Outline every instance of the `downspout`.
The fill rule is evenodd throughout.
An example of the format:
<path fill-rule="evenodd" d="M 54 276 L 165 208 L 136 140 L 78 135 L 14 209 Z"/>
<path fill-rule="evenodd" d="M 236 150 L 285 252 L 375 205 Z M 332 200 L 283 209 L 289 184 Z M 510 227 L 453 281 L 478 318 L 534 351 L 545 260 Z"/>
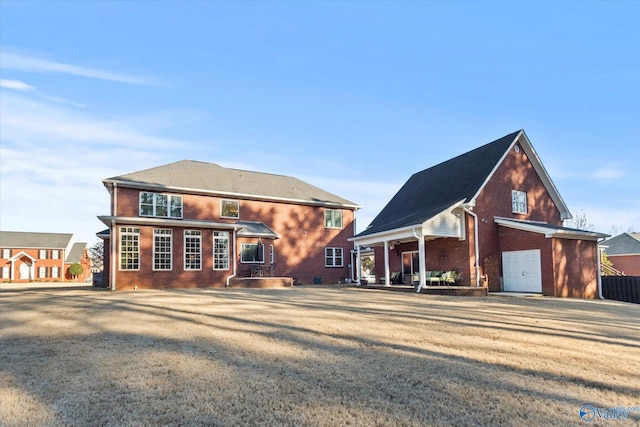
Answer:
<path fill-rule="evenodd" d="M 232 275 L 228 276 L 226 280 L 226 287 L 230 287 L 230 280 L 235 277 L 236 277 L 237 273 L 237 233 L 238 229 L 234 227 L 233 238 L 233 271 Z"/>
<path fill-rule="evenodd" d="M 597 279 L 598 297 L 601 299 L 606 299 L 603 297 L 602 290 L 602 280 L 601 261 L 602 263 L 601 255 L 601 251 L 599 247 L 600 240 L 599 242 L 598 240 L 596 244 L 597 258 Z"/>
<path fill-rule="evenodd" d="M 480 287 L 479 266 L 479 254 L 478 231 L 478 218 L 476 214 L 470 210 L 465 206 L 463 206 L 463 210 L 474 218 L 474 240 L 475 262 L 475 277 L 476 287 Z"/>
<path fill-rule="evenodd" d="M 111 243 L 111 252 L 110 261 L 111 273 L 110 277 L 111 285 L 111 290 L 114 291 L 116 290 L 116 269 L 118 260 L 116 252 L 116 243 L 117 239 L 116 234 L 116 227 L 115 220 L 111 220 L 111 225 L 110 237 Z"/>

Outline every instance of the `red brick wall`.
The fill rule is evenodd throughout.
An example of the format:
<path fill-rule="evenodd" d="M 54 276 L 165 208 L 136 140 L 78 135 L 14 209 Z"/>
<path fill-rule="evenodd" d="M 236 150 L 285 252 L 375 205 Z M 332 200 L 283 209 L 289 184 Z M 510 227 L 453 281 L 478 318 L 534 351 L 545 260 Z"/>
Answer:
<path fill-rule="evenodd" d="M 594 298 L 598 297 L 597 242 L 591 241 L 553 238 L 553 265 L 555 280 L 556 291 L 555 295 L 565 297 L 590 298 Z"/>
<path fill-rule="evenodd" d="M 478 217 L 479 223 L 478 229 L 480 246 L 481 269 L 480 274 L 488 276 L 489 291 L 500 289 L 501 263 L 501 255 L 498 226 L 494 221 L 494 217 L 501 217 L 525 220 L 540 221 L 555 225 L 562 225 L 560 213 L 523 149 L 518 153 L 511 149 L 492 177 L 477 198 L 474 210 Z M 517 214 L 512 212 L 511 195 L 512 190 L 526 191 L 527 195 L 527 214 Z"/>
<path fill-rule="evenodd" d="M 282 237 L 273 241 L 275 253 L 276 273 L 283 276 L 295 278 L 298 283 L 313 283 L 314 277 L 320 277 L 323 283 L 335 283 L 349 277 L 350 251 L 354 245 L 346 240 L 354 235 L 354 210 L 342 209 L 343 217 L 343 229 L 328 229 L 324 227 L 324 207 L 301 205 L 291 203 L 251 200 L 240 200 L 239 220 L 263 222 Z M 152 227 L 139 227 L 146 230 L 141 238 L 143 263 L 149 264 L 149 271 L 131 272 L 118 272 L 117 285 L 118 289 L 129 284 L 142 287 L 213 286 L 224 286 L 226 278 L 231 272 L 225 274 L 211 271 L 212 266 L 203 266 L 202 272 L 196 273 L 182 271 L 182 256 L 183 238 L 181 229 L 174 229 L 174 257 L 180 256 L 178 265 L 174 258 L 174 272 L 170 273 L 151 271 L 152 259 Z M 183 194 L 183 219 L 200 220 L 235 223 L 234 219 L 220 218 L 220 197 Z M 139 190 L 118 187 L 118 197 L 117 216 L 139 217 Z M 325 247 L 339 247 L 343 249 L 343 267 L 325 267 Z M 211 261 L 212 230 L 203 230 L 203 259 Z M 268 263 L 268 246 L 271 242 L 265 242 L 265 262 Z M 240 254 L 240 239 L 237 246 L 238 261 Z M 256 242 L 257 238 L 249 241 Z"/>
<path fill-rule="evenodd" d="M 640 276 L 640 255 L 608 255 L 608 259 L 613 263 L 613 267 L 618 270 L 629 276 Z"/>
<path fill-rule="evenodd" d="M 65 280 L 65 272 L 64 257 L 66 257 L 66 252 L 62 249 L 55 249 L 59 251 L 59 259 L 49 259 L 52 249 L 47 249 L 47 259 L 40 259 L 40 250 L 29 248 L 11 248 L 11 257 L 23 252 L 36 259 L 36 261 L 32 261 L 29 257 L 23 256 L 14 261 L 14 277 L 13 282 L 29 282 L 29 279 L 20 279 L 20 268 L 23 263 L 35 263 L 35 268 L 31 280 L 36 282 L 53 281 L 61 281 Z M 39 267 L 43 266 L 47 268 L 47 278 L 39 278 Z M 11 262 L 7 259 L 0 258 L 0 267 L 11 267 Z M 50 269 L 55 266 L 58 267 L 58 277 L 54 278 L 50 277 Z M 7 278 L 2 278 L 3 283 L 12 280 Z M 2 256 L 2 251 L 0 251 L 0 256 Z"/>

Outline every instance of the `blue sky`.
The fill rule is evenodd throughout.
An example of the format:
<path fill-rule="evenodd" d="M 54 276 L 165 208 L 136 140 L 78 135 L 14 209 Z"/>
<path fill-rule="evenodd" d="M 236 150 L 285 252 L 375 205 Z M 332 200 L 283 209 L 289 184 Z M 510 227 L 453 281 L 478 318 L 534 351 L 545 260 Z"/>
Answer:
<path fill-rule="evenodd" d="M 640 228 L 640 2 L 381 2 L 190 2 L 0 1 L 0 226 L 1 230 L 71 232 L 80 241 L 94 242 L 103 225 L 95 217 L 109 213 L 109 197 L 100 180 L 188 158 L 227 166 L 295 176 L 365 206 L 358 214 L 358 229 L 363 229 L 412 174 L 520 129 L 524 128 L 571 212 L 585 215 L 595 230 L 611 234 Z"/>

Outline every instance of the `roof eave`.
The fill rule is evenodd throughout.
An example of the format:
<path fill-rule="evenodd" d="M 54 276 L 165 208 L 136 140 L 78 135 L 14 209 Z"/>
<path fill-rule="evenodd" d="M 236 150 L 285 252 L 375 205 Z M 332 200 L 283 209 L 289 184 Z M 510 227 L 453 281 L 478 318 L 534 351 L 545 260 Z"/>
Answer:
<path fill-rule="evenodd" d="M 344 203 L 329 201 L 315 201 L 300 199 L 260 195 L 245 193 L 218 191 L 165 185 L 135 181 L 111 179 L 102 180 L 106 188 L 111 184 L 128 188 L 148 190 L 157 190 L 168 191 L 187 194 L 218 196 L 243 199 L 283 202 L 287 203 L 298 204 L 313 206 L 318 206 L 339 207 L 357 210 L 363 206 L 352 203 Z"/>

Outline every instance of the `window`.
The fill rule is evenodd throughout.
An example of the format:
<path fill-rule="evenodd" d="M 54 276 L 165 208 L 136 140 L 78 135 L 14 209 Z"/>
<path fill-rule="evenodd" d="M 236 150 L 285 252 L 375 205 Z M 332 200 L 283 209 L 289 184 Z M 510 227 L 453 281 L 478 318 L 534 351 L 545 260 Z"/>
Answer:
<path fill-rule="evenodd" d="M 184 266 L 185 270 L 201 270 L 201 230 L 184 230 L 184 253 L 185 251 Z"/>
<path fill-rule="evenodd" d="M 10 267 L 6 266 L 3 266 L 2 269 L 1 274 L 2 272 L 2 278 L 6 279 L 10 279 Z"/>
<path fill-rule="evenodd" d="M 340 210 L 329 209 L 325 209 L 325 228 L 333 228 L 342 229 L 342 211 Z"/>
<path fill-rule="evenodd" d="M 221 200 L 221 217 L 226 218 L 239 218 L 239 201 L 229 200 Z"/>
<path fill-rule="evenodd" d="M 526 214 L 527 212 L 527 199 L 526 192 L 516 190 L 512 190 L 512 209 L 513 213 Z"/>
<path fill-rule="evenodd" d="M 139 242 L 140 232 L 139 228 L 131 227 L 120 227 L 120 270 L 139 270 Z"/>
<path fill-rule="evenodd" d="M 325 250 L 325 267 L 343 267 L 343 248 L 338 248 L 327 247 Z"/>
<path fill-rule="evenodd" d="M 59 278 L 59 267 L 55 266 L 51 268 L 51 278 Z"/>
<path fill-rule="evenodd" d="M 39 251 L 39 259 L 47 259 L 47 250 L 42 249 L 40 250 Z"/>
<path fill-rule="evenodd" d="M 44 266 L 40 266 L 38 270 L 38 277 L 41 278 L 46 278 L 47 268 Z"/>
<path fill-rule="evenodd" d="M 2 257 L 3 259 L 7 259 L 11 258 L 11 249 L 2 249 Z"/>
<path fill-rule="evenodd" d="M 275 263 L 275 256 L 274 249 L 274 245 L 270 245 L 269 261 L 271 265 Z"/>
<path fill-rule="evenodd" d="M 241 262 L 246 263 L 264 263 L 264 244 L 243 243 L 241 246 Z"/>
<path fill-rule="evenodd" d="M 214 231 L 214 263 L 213 270 L 229 270 L 229 232 L 225 231 Z"/>
<path fill-rule="evenodd" d="M 60 259 L 60 251 L 58 250 L 52 250 L 51 253 L 52 256 L 50 257 L 53 259 Z"/>
<path fill-rule="evenodd" d="M 153 255 L 154 259 L 153 270 L 172 270 L 172 229 L 154 229 Z"/>
<path fill-rule="evenodd" d="M 182 218 L 182 211 L 183 205 L 182 196 L 176 195 L 171 195 L 148 192 L 140 192 L 140 209 L 139 211 L 141 216 L 167 217 L 174 218 Z"/>

